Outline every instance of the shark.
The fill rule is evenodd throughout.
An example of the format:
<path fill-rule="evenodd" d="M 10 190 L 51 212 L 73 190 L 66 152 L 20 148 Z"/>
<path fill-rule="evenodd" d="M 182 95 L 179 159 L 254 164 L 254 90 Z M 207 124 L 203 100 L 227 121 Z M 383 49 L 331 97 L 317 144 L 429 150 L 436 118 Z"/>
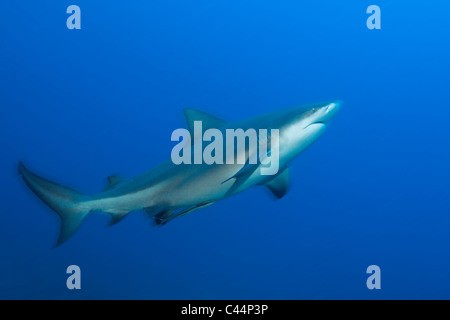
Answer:
<path fill-rule="evenodd" d="M 57 245 L 64 243 L 74 234 L 88 215 L 94 212 L 105 213 L 111 216 L 110 225 L 116 224 L 131 212 L 144 211 L 153 221 L 156 226 L 162 226 L 172 219 L 183 216 L 196 210 L 207 207 L 222 199 L 232 196 L 258 185 L 267 187 L 276 198 L 281 198 L 287 193 L 290 183 L 289 167 L 292 161 L 319 138 L 340 108 L 341 102 L 333 102 L 281 109 L 247 119 L 229 122 L 207 113 L 189 108 L 184 111 L 189 130 L 193 130 L 195 122 L 201 121 L 204 129 L 215 128 L 223 131 L 231 128 L 278 129 L 279 134 L 278 159 L 279 170 L 273 175 L 262 174 L 263 164 L 236 163 L 232 164 L 175 164 L 169 159 L 157 165 L 148 171 L 128 180 L 112 174 L 107 178 L 108 184 L 104 191 L 91 195 L 86 195 L 61 184 L 50 181 L 30 171 L 19 161 L 18 170 L 24 181 L 31 191 L 60 217 L 60 231 Z M 191 140 L 194 146 L 199 141 Z"/>

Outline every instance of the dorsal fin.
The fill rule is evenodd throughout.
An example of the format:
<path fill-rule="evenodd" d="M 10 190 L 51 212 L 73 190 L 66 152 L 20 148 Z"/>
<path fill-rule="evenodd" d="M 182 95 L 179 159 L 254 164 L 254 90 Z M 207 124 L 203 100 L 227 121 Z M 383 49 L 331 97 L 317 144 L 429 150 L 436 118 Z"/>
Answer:
<path fill-rule="evenodd" d="M 286 168 L 267 183 L 265 185 L 277 198 L 281 198 L 287 193 L 289 186 L 289 180 L 290 180 L 288 167 Z"/>
<path fill-rule="evenodd" d="M 110 190 L 112 189 L 123 181 L 124 181 L 124 179 L 116 175 L 112 175 L 107 177 L 107 182 L 108 184 L 105 190 Z"/>
<path fill-rule="evenodd" d="M 226 121 L 223 120 L 211 115 L 201 111 L 189 108 L 185 108 L 184 111 L 185 116 L 191 135 L 193 135 L 194 131 L 194 121 L 202 121 L 202 127 L 203 131 L 212 128 L 219 128 L 226 124 Z"/>

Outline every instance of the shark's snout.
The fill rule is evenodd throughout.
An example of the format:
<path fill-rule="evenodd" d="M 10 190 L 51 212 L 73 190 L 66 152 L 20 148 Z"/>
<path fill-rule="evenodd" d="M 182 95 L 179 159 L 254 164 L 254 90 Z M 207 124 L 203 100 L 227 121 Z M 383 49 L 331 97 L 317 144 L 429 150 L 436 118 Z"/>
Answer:
<path fill-rule="evenodd" d="M 325 127 L 326 123 L 327 125 L 335 115 L 339 109 L 341 105 L 337 102 L 333 102 L 322 106 L 313 108 L 310 112 L 309 118 L 305 128 L 312 127 L 312 126 L 320 128 L 321 127 Z"/>
<path fill-rule="evenodd" d="M 318 119 L 314 122 L 317 123 L 321 123 L 326 124 L 333 118 L 340 108 L 340 103 L 338 102 L 334 102 L 324 106 L 318 110 Z"/>

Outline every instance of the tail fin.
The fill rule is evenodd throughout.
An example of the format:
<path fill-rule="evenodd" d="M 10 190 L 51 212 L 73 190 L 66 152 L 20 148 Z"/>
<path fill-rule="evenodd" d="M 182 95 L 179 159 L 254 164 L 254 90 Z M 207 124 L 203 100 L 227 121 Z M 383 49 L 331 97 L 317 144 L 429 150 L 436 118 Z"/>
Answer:
<path fill-rule="evenodd" d="M 61 220 L 61 229 L 58 241 L 58 245 L 59 245 L 66 241 L 78 228 L 84 219 L 89 213 L 90 210 L 82 206 L 82 202 L 88 199 L 88 196 L 83 195 L 71 189 L 47 180 L 36 175 L 31 172 L 20 162 L 18 169 L 28 187 L 44 202 L 60 216 Z"/>

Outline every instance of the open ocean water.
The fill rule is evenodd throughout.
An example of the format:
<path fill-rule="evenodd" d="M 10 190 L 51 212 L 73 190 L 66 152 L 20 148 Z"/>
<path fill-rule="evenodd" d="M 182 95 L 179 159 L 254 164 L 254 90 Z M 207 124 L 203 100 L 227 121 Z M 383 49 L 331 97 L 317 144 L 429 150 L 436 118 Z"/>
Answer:
<path fill-rule="evenodd" d="M 449 1 L 252 1 L 218 0 L 172 1 L 4 1 L 0 7 L 0 200 L 0 299 L 450 299 L 450 62 Z M 283 199 L 274 202 L 263 188 L 254 188 L 156 228 L 143 213 L 133 213 L 111 228 L 108 216 L 91 214 L 71 239 L 55 249 L 59 226 L 58 217 L 27 188 L 16 170 L 19 160 L 40 175 L 89 194 L 103 190 L 106 177 L 116 172 L 126 177 L 136 176 L 170 157 L 172 130 L 184 127 L 183 108 L 194 107 L 228 120 L 237 120 L 291 106 L 336 100 L 344 102 L 341 109 L 320 139 L 291 165 L 292 189 Z M 66 289 L 66 267 L 75 264 L 81 268 L 81 290 Z M 74 4 L 81 8 L 81 30 L 68 30 L 66 7 Z M 366 285 L 368 265 L 378 265 L 381 270 L 381 290 L 369 290 Z M 366 7 L 374 4 L 381 8 L 381 29 L 368 30 Z"/>

